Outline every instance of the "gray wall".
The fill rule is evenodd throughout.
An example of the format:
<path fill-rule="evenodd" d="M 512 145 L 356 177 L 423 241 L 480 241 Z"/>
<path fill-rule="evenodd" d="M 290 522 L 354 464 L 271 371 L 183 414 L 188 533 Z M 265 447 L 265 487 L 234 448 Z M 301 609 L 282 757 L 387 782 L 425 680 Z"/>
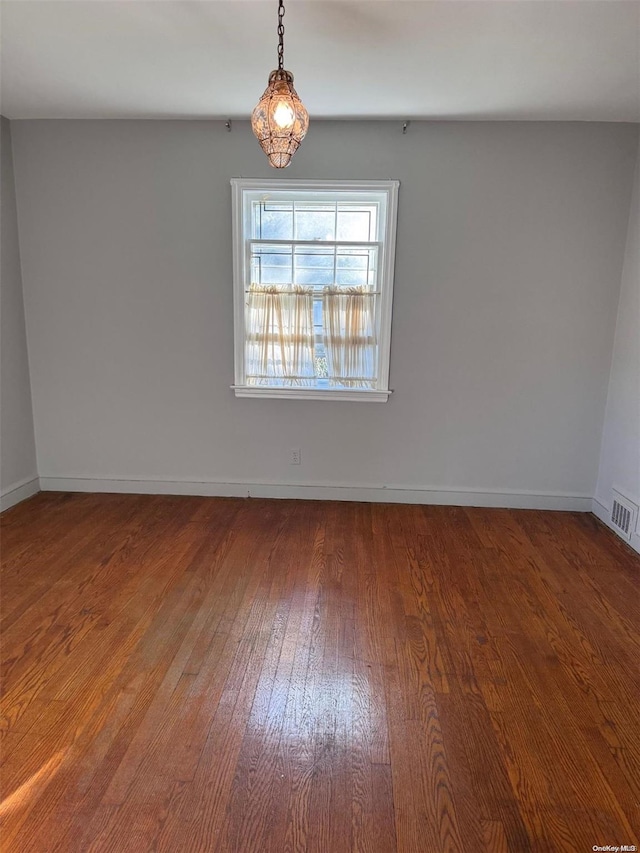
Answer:
<path fill-rule="evenodd" d="M 315 123 L 291 167 L 282 175 L 270 169 L 245 123 L 236 122 L 230 134 L 220 122 L 120 121 L 21 121 L 13 123 L 24 279 L 40 475 L 45 478 L 73 478 L 366 485 L 592 496 L 595 488 L 637 139 L 637 126 L 616 124 L 528 123 L 412 123 L 405 137 L 398 122 Z M 392 398 L 388 404 L 236 399 L 229 387 L 233 381 L 230 176 L 401 179 L 391 368 Z M 303 465 L 288 465 L 288 448 L 301 447 Z"/>
<path fill-rule="evenodd" d="M 28 363 L 19 248 L 10 122 L 2 116 L 1 122 L 0 159 L 1 184 L 0 289 L 0 486 L 3 508 L 35 490 L 30 484 L 37 475 L 32 406 Z"/>
<path fill-rule="evenodd" d="M 640 152 L 639 148 L 625 255 L 606 414 L 596 498 L 608 515 L 611 507 L 611 489 L 615 488 L 640 505 L 640 212 Z M 632 543 L 640 551 L 640 521 Z"/>

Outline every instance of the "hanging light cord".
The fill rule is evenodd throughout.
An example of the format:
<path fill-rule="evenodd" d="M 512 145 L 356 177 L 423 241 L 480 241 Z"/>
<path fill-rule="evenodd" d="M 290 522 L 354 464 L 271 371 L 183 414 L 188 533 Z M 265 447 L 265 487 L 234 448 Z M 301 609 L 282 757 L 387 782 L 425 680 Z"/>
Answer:
<path fill-rule="evenodd" d="M 284 65 L 284 26 L 283 21 L 285 10 L 283 0 L 279 0 L 278 17 L 278 26 L 277 30 L 279 39 L 278 48 L 278 69 L 283 71 Z"/>

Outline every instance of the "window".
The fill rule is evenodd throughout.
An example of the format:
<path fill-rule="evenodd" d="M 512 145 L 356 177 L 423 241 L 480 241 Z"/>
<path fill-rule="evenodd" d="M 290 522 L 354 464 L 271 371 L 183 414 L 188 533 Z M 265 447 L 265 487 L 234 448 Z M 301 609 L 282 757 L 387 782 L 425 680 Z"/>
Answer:
<path fill-rule="evenodd" d="M 232 179 L 234 267 L 235 339 L 235 396 L 261 396 L 299 398 L 386 401 L 390 393 L 388 383 L 398 181 L 346 182 Z"/>

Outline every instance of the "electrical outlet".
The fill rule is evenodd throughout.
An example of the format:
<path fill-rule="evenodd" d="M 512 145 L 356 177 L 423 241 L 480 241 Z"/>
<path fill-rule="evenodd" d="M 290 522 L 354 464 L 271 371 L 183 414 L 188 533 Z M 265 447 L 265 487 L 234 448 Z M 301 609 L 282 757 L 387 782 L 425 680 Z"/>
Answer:
<path fill-rule="evenodd" d="M 294 448 L 290 450 L 290 458 L 289 460 L 291 465 L 301 465 L 301 452 L 299 448 Z"/>

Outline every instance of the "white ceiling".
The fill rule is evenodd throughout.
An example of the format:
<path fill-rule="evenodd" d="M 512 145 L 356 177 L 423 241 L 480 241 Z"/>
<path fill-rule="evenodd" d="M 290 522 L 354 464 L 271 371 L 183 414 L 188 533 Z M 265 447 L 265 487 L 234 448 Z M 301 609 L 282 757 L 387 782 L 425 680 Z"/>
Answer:
<path fill-rule="evenodd" d="M 312 0 L 287 0 L 285 66 L 295 74 L 297 88 L 313 118 L 417 118 L 640 121 L 639 3 L 632 0 L 422 0 Z M 248 117 L 276 63 L 276 0 L 119 0 L 3 0 L 2 5 L 2 113 L 10 118 L 169 117 L 183 118 Z"/>

